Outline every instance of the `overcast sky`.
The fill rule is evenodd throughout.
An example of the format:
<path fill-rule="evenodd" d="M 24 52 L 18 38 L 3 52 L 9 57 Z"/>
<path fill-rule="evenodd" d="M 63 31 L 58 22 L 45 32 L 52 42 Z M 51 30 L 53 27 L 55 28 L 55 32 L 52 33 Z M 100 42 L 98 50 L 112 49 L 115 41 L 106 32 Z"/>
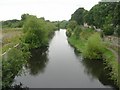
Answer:
<path fill-rule="evenodd" d="M 84 7 L 85 9 L 90 10 L 92 7 L 93 6 L 99 2 L 101 0 L 0 0 L 0 12 L 1 10 L 0 17 L 0 21 L 3 20 L 17 19 L 21 19 L 21 15 L 25 13 L 30 13 L 28 14 L 36 15 L 38 17 L 45 17 L 46 20 L 56 21 L 59 20 L 69 20 L 71 16 L 72 13 L 74 13 L 74 11 L 80 7 Z"/>

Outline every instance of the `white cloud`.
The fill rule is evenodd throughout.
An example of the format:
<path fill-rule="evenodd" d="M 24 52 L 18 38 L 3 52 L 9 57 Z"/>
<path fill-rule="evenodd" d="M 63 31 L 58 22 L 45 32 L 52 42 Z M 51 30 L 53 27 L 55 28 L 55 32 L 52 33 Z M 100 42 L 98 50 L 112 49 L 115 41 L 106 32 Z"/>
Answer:
<path fill-rule="evenodd" d="M 77 8 L 82 7 L 83 7 L 88 10 L 93 6 L 99 2 L 101 0 L 1 0 L 0 3 L 0 9 L 1 13 L 0 16 L 0 20 L 5 20 L 12 19 L 16 18 L 14 19 L 20 19 L 22 14 L 27 13 L 35 15 L 37 15 L 37 17 L 44 17 L 49 20 L 64 20 L 62 19 L 69 20 L 71 16 L 71 15 Z"/>

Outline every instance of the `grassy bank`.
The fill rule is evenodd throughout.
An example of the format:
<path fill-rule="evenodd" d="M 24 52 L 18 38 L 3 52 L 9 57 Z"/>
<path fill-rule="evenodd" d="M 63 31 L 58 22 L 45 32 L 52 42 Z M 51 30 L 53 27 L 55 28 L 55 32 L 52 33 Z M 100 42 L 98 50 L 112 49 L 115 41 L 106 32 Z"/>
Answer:
<path fill-rule="evenodd" d="M 114 54 L 113 52 L 106 48 L 108 47 L 103 43 L 103 47 L 104 46 L 102 50 L 102 54 L 101 52 L 103 60 L 103 61 L 106 66 L 107 69 L 110 69 L 111 73 L 110 74 L 111 78 L 110 79 L 114 80 L 115 85 L 119 86 L 120 85 L 118 79 L 119 81 L 118 76 L 118 63 L 116 59 L 117 59 Z M 89 41 L 88 41 L 93 34 L 97 32 L 92 31 L 87 29 L 88 30 L 84 30 L 80 33 L 80 37 L 78 38 L 76 38 L 75 34 L 73 34 L 69 37 L 68 38 L 69 43 L 74 47 L 75 47 L 76 50 L 80 52 L 81 52 L 82 56 L 83 54 L 85 51 L 85 50 L 87 47 Z M 95 43 L 96 43 L 94 39 L 93 42 L 91 38 L 91 47 L 95 46 L 95 49 L 97 47 L 97 43 L 96 46 Z M 89 52 L 92 53 L 92 51 Z M 90 60 L 93 61 L 95 60 Z M 99 45 L 98 46 L 99 48 Z"/>

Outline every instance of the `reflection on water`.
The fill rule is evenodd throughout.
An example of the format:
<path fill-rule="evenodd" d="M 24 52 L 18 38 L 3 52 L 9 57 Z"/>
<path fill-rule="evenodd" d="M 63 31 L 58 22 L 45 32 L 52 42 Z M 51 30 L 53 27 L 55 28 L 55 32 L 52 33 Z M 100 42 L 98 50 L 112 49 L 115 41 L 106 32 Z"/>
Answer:
<path fill-rule="evenodd" d="M 73 47 L 70 46 L 67 40 L 66 33 L 65 35 L 66 31 L 64 30 L 58 30 L 60 31 L 56 31 L 54 36 L 52 40 L 51 40 L 48 48 L 36 49 L 32 50 L 32 56 L 28 62 L 28 63 L 24 69 L 25 75 L 23 73 L 20 75 L 15 77 L 13 85 L 20 84 L 20 82 L 22 83 L 23 87 L 36 88 L 111 88 L 112 85 L 108 83 L 111 82 L 106 78 L 109 78 L 105 75 L 107 74 L 105 70 L 103 69 L 104 67 L 102 63 L 100 62 L 90 62 L 87 60 L 83 60 L 81 56 L 77 53 L 79 52 L 75 52 Z"/>
<path fill-rule="evenodd" d="M 85 60 L 82 60 L 83 65 L 87 68 L 85 68 L 85 73 L 92 76 L 92 78 L 96 78 L 104 85 L 109 85 L 115 88 L 116 87 L 113 82 L 110 78 L 110 71 L 107 69 L 104 68 L 106 67 L 103 63 L 101 59 L 101 61 L 99 60 L 94 60 L 94 61 L 83 59 Z"/>
<path fill-rule="evenodd" d="M 40 73 L 43 73 L 45 70 L 45 68 L 48 62 L 48 57 L 47 59 L 48 51 L 48 47 L 46 47 L 39 49 L 40 48 L 36 49 L 32 49 L 31 52 L 32 56 L 28 62 L 26 66 L 27 67 L 25 68 L 31 70 L 28 72 L 32 75 L 36 75 Z"/>

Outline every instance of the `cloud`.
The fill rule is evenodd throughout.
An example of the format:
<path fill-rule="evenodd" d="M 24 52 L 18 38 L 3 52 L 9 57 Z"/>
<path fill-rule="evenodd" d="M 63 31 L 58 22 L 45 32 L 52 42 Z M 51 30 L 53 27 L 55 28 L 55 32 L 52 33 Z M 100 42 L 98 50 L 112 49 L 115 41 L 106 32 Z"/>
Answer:
<path fill-rule="evenodd" d="M 37 17 L 44 17 L 48 20 L 62 20 L 66 19 L 64 20 L 69 20 L 71 16 L 72 12 L 73 14 L 75 10 L 80 7 L 83 7 L 88 10 L 94 5 L 98 3 L 99 0 L 1 0 L 0 5 L 0 9 L 1 13 L 0 16 L 0 20 L 5 20 L 17 18 L 15 19 L 21 19 L 21 15 L 25 13 L 34 14 L 32 15 L 37 15 Z"/>

